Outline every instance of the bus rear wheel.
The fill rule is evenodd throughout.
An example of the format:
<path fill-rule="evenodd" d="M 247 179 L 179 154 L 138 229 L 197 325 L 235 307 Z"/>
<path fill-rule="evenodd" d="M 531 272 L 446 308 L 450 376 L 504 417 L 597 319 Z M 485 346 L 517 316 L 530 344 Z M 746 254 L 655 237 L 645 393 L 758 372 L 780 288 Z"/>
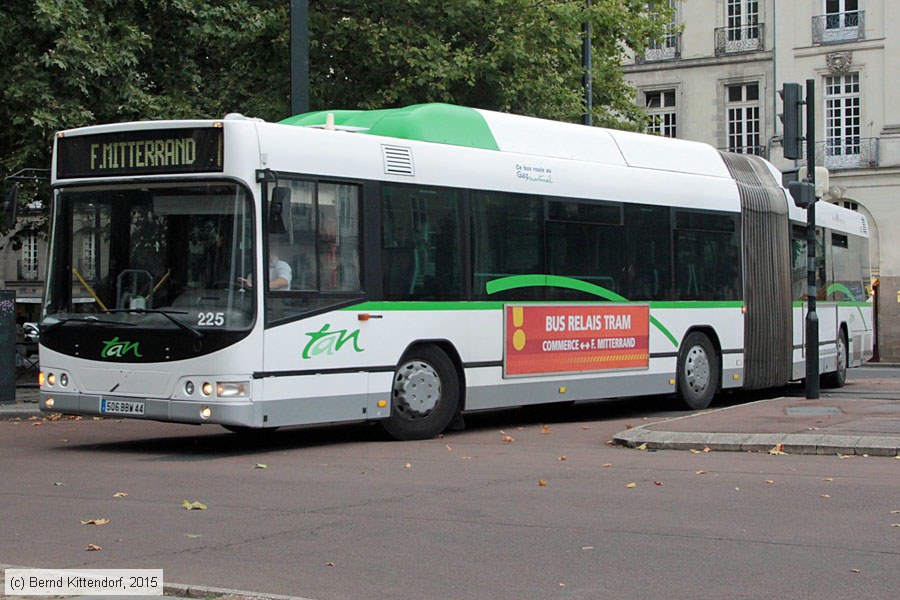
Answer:
<path fill-rule="evenodd" d="M 382 429 L 393 438 L 400 440 L 419 440 L 432 438 L 444 431 L 451 422 L 458 409 L 459 401 L 459 377 L 452 362 L 445 352 L 434 346 L 429 345 L 414 348 L 402 359 L 395 373 L 392 388 L 391 415 L 380 423 Z"/>
<path fill-rule="evenodd" d="M 834 388 L 840 388 L 844 386 L 847 378 L 848 358 L 846 335 L 841 329 L 836 342 L 836 349 L 837 353 L 836 360 L 836 371 L 822 374 L 821 381 L 823 387 Z"/>
<path fill-rule="evenodd" d="M 715 349 L 707 336 L 699 332 L 692 332 L 685 338 L 678 356 L 678 397 L 688 409 L 697 410 L 708 408 L 717 390 L 720 374 L 720 365 Z"/>

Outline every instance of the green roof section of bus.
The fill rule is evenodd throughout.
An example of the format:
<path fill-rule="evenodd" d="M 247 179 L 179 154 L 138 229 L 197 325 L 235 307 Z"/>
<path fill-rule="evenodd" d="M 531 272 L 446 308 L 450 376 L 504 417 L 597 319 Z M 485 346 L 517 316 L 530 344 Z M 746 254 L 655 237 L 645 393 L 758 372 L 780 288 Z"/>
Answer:
<path fill-rule="evenodd" d="M 471 108 L 439 103 L 431 103 L 408 106 L 403 108 L 374 110 L 331 110 L 311 112 L 283 119 L 280 123 L 289 125 L 321 127 L 325 125 L 328 114 L 333 114 L 335 127 L 359 128 L 358 133 L 395 138 L 493 150 L 500 149 L 485 119 L 478 111 Z"/>

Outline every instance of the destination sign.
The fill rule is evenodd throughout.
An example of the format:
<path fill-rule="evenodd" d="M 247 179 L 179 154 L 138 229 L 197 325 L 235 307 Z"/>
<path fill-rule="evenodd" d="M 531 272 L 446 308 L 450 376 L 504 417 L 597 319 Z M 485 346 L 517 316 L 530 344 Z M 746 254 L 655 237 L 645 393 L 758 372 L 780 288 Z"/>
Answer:
<path fill-rule="evenodd" d="M 207 127 L 121 132 L 59 138 L 57 142 L 57 179 L 110 176 L 222 172 L 224 163 L 223 128 Z"/>

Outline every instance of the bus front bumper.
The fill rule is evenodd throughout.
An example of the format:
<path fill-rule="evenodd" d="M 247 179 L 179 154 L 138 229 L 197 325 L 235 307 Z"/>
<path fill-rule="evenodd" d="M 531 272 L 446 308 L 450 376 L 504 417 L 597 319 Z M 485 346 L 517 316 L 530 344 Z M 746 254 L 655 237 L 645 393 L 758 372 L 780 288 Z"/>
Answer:
<path fill-rule="evenodd" d="M 60 413 L 70 415 L 97 416 L 112 418 L 128 418 L 194 424 L 214 423 L 215 424 L 257 427 L 264 425 L 255 423 L 258 417 L 251 401 L 223 401 L 215 399 L 192 401 L 186 401 L 105 395 L 51 392 L 41 390 L 39 406 L 43 413 Z"/>

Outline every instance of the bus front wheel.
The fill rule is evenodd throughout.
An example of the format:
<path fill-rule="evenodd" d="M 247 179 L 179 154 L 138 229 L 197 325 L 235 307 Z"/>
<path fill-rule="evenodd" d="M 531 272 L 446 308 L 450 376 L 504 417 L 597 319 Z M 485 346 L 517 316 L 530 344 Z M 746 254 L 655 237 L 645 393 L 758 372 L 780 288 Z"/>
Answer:
<path fill-rule="evenodd" d="M 433 438 L 445 430 L 452 420 L 458 408 L 459 400 L 459 379 L 456 369 L 447 354 L 435 346 L 416 347 L 402 359 L 395 373 L 392 388 L 391 415 L 379 423 L 388 435 L 399 440 L 419 440 Z"/>
<path fill-rule="evenodd" d="M 718 357 L 712 344 L 705 334 L 698 332 L 692 332 L 685 338 L 678 356 L 678 396 L 682 403 L 689 409 L 696 410 L 707 408 L 715 395 L 720 377 L 720 369 Z"/>

